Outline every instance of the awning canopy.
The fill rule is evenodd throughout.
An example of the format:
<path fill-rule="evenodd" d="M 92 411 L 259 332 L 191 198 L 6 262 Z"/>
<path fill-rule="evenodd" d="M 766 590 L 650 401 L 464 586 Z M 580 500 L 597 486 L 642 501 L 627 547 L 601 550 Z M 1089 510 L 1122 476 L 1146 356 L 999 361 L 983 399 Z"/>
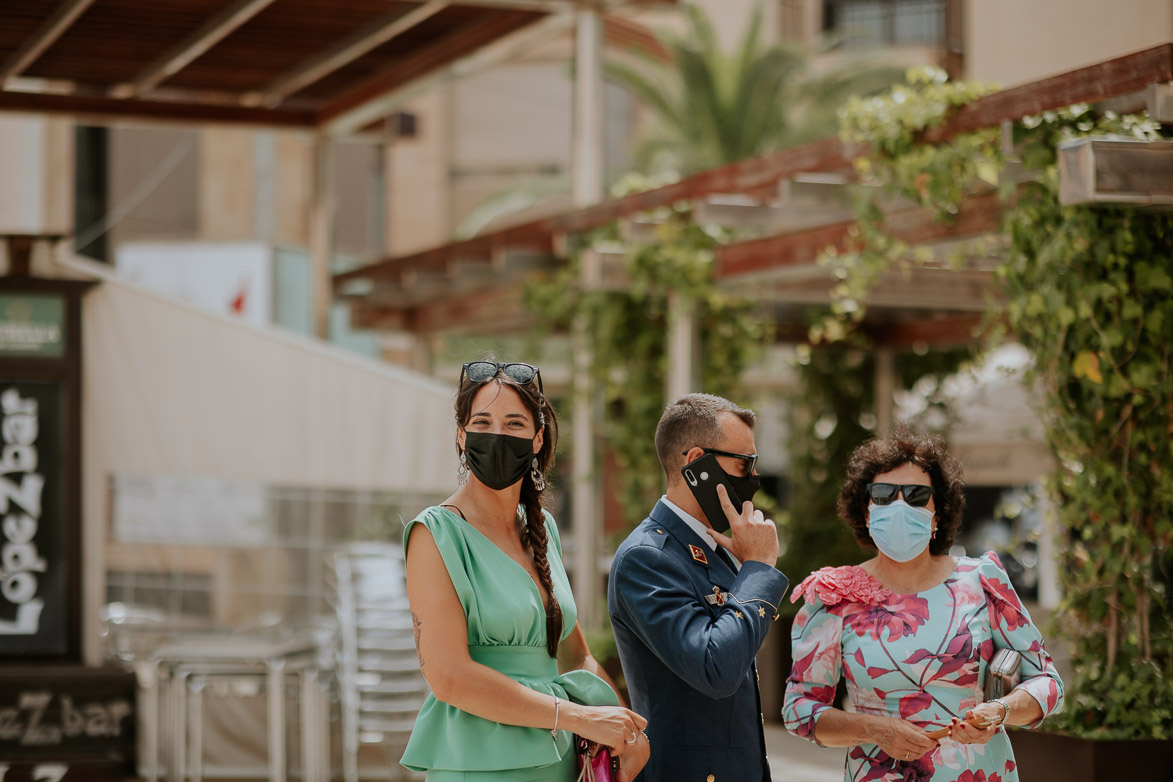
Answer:
<path fill-rule="evenodd" d="M 256 123 L 346 132 L 362 128 L 390 113 L 405 90 L 452 67 L 476 68 L 470 57 L 490 46 L 514 46 L 522 36 L 548 36 L 552 28 L 569 29 L 575 4 L 564 0 L 79 0 L 5 0 L 0 5 L 0 110 L 110 117 Z M 629 0 L 604 5 L 663 5 L 667 0 Z"/>
<path fill-rule="evenodd" d="M 807 309 L 826 306 L 834 281 L 830 270 L 816 263 L 821 249 L 844 246 L 852 221 L 841 188 L 853 179 L 852 158 L 860 152 L 832 138 L 705 171 L 666 186 L 406 256 L 388 258 L 334 277 L 336 294 L 350 299 L 356 323 L 364 327 L 404 330 L 420 334 L 444 330 L 508 332 L 533 325 L 520 303 L 524 281 L 535 268 L 555 269 L 562 265 L 566 238 L 620 220 L 637 231 L 639 214 L 682 201 L 691 202 L 705 220 L 754 222 L 763 228 L 763 237 L 718 248 L 715 277 L 723 287 L 745 291 L 768 307 L 783 339 L 804 339 Z M 953 270 L 943 257 L 949 245 L 999 231 L 1002 205 L 993 192 L 971 194 L 954 222 L 941 223 L 920 209 L 893 204 L 888 218 L 897 236 L 909 244 L 939 248 L 942 261 L 913 271 L 913 284 L 898 272 L 881 281 L 869 298 L 864 330 L 880 343 L 896 346 L 922 343 L 943 345 L 969 341 L 993 290 L 995 258 L 975 259 L 966 269 Z M 926 141 L 941 142 L 967 132 L 1078 103 L 1106 103 L 1118 112 L 1144 109 L 1148 86 L 1173 81 L 1173 43 L 1163 45 L 984 97 L 966 106 L 923 136 Z"/>

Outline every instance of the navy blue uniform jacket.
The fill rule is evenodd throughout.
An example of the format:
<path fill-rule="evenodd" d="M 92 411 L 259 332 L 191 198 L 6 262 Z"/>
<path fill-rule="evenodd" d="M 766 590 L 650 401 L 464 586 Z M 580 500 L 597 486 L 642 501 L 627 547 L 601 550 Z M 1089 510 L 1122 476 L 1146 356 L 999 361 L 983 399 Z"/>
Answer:
<path fill-rule="evenodd" d="M 610 616 L 633 710 L 647 717 L 651 756 L 639 779 L 643 782 L 756 782 L 770 779 L 754 660 L 777 614 L 777 608 L 789 582 L 776 568 L 759 562 L 745 562 L 739 571 L 710 547 L 662 500 L 617 550 L 611 567 L 608 594 Z"/>

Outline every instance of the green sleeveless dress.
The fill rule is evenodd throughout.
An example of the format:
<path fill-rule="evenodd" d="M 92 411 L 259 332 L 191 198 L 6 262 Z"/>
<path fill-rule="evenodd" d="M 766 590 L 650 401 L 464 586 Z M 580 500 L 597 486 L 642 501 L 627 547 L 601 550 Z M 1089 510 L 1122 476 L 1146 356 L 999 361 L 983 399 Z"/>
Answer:
<path fill-rule="evenodd" d="M 405 549 L 412 526 L 421 522 L 432 533 L 467 618 L 469 652 L 473 660 L 491 667 L 534 690 L 566 700 L 595 705 L 619 705 L 617 695 L 600 677 L 581 669 L 559 675 L 556 660 L 548 655 L 545 644 L 545 611 L 538 588 L 527 571 L 451 509 L 434 506 L 423 510 L 404 530 Z M 429 694 L 419 713 L 400 764 L 414 771 L 426 771 L 428 782 L 572 782 L 576 775 L 571 733 L 560 730 L 556 742 L 547 729 L 500 724 L 457 709 Z M 578 615 L 563 564 L 559 533 L 551 515 L 543 513 L 549 540 L 548 554 L 554 593 L 563 609 L 563 639 L 572 631 Z"/>

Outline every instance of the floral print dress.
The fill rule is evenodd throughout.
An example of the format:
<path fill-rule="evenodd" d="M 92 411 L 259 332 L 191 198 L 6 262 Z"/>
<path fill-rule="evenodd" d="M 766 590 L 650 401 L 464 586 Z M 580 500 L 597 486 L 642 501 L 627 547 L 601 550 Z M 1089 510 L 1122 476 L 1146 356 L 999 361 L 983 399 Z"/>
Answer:
<path fill-rule="evenodd" d="M 987 666 L 998 649 L 1010 647 L 1022 654 L 1020 690 L 1028 692 L 1041 706 L 1044 717 L 1061 709 L 1064 688 L 1040 634 L 1016 594 L 997 556 L 990 551 L 979 558 L 959 557 L 953 572 L 942 584 L 915 594 L 892 593 L 858 566 L 821 569 L 805 579 L 790 599 L 806 598 L 792 628 L 793 665 L 782 711 L 787 730 L 815 742 L 815 726 L 821 714 L 832 706 L 837 683 L 843 675 L 854 711 L 905 719 L 927 730 L 948 726 L 954 716 L 963 719 L 966 710 L 981 703 Z M 1018 778 L 1010 741 L 1002 727 L 987 744 L 964 744 L 945 737 L 933 751 L 907 761 L 888 756 L 874 743 L 848 748 L 844 780 L 852 782 L 1016 782 Z"/>

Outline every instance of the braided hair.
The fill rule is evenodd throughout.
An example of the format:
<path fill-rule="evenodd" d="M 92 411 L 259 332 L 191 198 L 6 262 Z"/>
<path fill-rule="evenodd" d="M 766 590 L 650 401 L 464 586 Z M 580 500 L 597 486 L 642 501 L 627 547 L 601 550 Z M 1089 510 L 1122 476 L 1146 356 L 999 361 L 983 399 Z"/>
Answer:
<path fill-rule="evenodd" d="M 532 551 L 539 582 L 549 597 L 546 606 L 546 646 L 550 657 L 556 657 L 563 626 L 563 613 L 554 591 L 548 555 L 548 534 L 543 511 L 546 492 L 537 488 L 531 468 L 522 479 L 519 514 L 521 543 Z M 523 403 L 534 418 L 536 431 L 543 431 L 543 445 L 535 456 L 537 469 L 543 480 L 554 464 L 558 427 L 555 411 L 535 382 L 522 384 L 500 373 L 491 380 L 501 386 L 509 386 L 519 395 Z M 462 381 L 455 402 L 455 415 L 458 426 L 463 428 L 470 418 L 473 399 L 484 383 Z"/>

